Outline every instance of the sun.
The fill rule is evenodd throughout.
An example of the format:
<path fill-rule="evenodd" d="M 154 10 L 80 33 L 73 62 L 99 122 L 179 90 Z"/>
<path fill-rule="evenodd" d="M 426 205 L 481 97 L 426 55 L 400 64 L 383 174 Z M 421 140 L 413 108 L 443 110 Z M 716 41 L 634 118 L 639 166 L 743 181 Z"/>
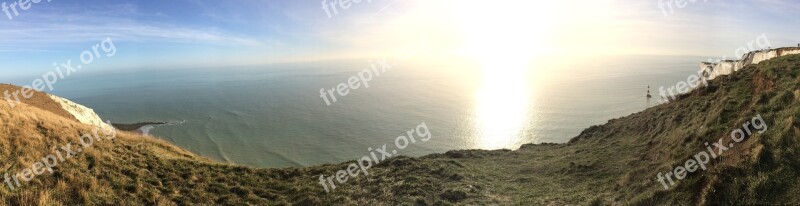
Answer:
<path fill-rule="evenodd" d="M 481 63 L 481 80 L 479 88 L 475 94 L 476 127 L 476 145 L 480 148 L 489 149 L 508 148 L 525 141 L 523 135 L 525 128 L 529 124 L 531 115 L 531 85 L 528 78 L 529 72 L 529 66 L 537 54 L 544 52 L 544 42 L 552 28 L 555 21 L 551 12 L 555 10 L 549 1 L 524 1 L 503 0 L 499 1 L 487 2 L 474 1 L 459 3 L 458 8 L 458 18 L 464 45 L 470 58 L 474 59 Z"/>
<path fill-rule="evenodd" d="M 532 55 L 546 52 L 546 43 L 558 21 L 558 14 L 554 13 L 560 5 L 551 1 L 500 0 L 498 1 L 462 1 L 456 5 L 457 18 L 463 43 L 469 54 L 482 60 L 491 61 L 487 63 L 507 62 L 518 63 L 523 61 Z"/>

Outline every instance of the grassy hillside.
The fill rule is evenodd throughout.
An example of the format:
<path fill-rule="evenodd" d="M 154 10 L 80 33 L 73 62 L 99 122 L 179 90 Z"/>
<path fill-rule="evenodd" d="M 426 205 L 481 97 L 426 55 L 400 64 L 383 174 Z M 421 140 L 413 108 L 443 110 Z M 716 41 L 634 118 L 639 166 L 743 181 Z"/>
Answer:
<path fill-rule="evenodd" d="M 159 140 L 119 131 L 116 139 L 97 143 L 56 168 L 53 174 L 45 173 L 13 191 L 4 185 L 0 189 L 0 199 L 11 205 L 73 205 L 77 204 L 154 205 L 216 204 L 297 205 L 468 205 L 484 204 L 549 205 L 605 205 L 609 204 L 652 205 L 756 204 L 789 203 L 800 204 L 798 170 L 800 158 L 800 105 L 800 54 L 770 60 L 709 82 L 710 86 L 682 96 L 676 101 L 589 128 L 566 144 L 526 145 L 515 151 L 454 151 L 417 158 L 400 157 L 385 161 L 369 170 L 370 176 L 355 177 L 327 195 L 319 184 L 319 174 L 329 176 L 353 162 L 292 169 L 259 169 L 215 163 Z M 78 135 L 92 131 L 91 127 L 31 106 L 20 106 L 11 110 L 6 103 L 0 105 L 0 172 L 17 172 L 53 151 L 53 146 L 78 141 Z M 706 148 L 705 143 L 715 143 L 721 138 L 730 143 L 729 133 L 760 113 L 769 128 L 762 134 L 755 133 L 709 162 L 706 170 L 693 172 L 670 188 L 665 190 L 656 179 L 658 173 L 670 171 Z"/>
<path fill-rule="evenodd" d="M 67 111 L 62 108 L 60 104 L 49 97 L 45 93 L 36 91 L 37 90 L 31 90 L 32 95 L 26 98 L 22 92 L 23 88 L 18 86 L 7 84 L 0 84 L 0 97 L 4 99 L 0 100 L 3 104 L 12 105 L 7 103 L 5 90 L 8 91 L 8 98 L 12 100 L 18 100 L 23 103 L 55 114 L 63 117 L 77 121 L 75 117 Z"/>

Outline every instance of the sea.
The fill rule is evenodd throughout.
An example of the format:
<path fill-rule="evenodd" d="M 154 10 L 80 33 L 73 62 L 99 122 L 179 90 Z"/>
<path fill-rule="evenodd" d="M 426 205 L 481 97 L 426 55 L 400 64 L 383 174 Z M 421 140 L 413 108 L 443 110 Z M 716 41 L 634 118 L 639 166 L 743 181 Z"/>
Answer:
<path fill-rule="evenodd" d="M 93 72 L 88 68 L 57 83 L 52 93 L 92 108 L 104 119 L 114 123 L 169 122 L 149 130 L 150 138 L 159 138 L 208 158 L 222 162 L 264 168 L 304 167 L 355 160 L 384 145 L 395 150 L 392 156 L 400 155 L 416 157 L 453 150 L 478 149 L 518 149 L 522 144 L 565 143 L 586 128 L 641 111 L 659 104 L 659 87 L 668 88 L 696 73 L 699 62 L 709 58 L 693 56 L 604 56 L 598 57 L 550 59 L 542 58 L 522 68 L 510 69 L 466 61 L 409 62 L 395 61 L 388 70 L 372 77 L 367 83 L 342 95 L 334 90 L 337 100 L 328 105 L 321 96 L 320 89 L 330 90 L 359 76 L 360 72 L 371 69 L 375 61 L 362 59 L 222 67 L 129 69 Z M 413 133 L 423 122 L 430 134 L 428 141 L 417 140 L 400 150 L 396 146 L 398 137 Z M 11 83 L 28 84 L 34 79 L 23 79 Z M 653 98 L 646 97 L 649 85 Z"/>

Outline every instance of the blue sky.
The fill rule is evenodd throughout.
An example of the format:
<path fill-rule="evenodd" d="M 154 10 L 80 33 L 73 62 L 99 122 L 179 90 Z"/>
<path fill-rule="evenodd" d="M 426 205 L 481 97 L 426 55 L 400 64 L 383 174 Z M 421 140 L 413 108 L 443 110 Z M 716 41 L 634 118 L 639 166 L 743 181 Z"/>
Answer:
<path fill-rule="evenodd" d="M 681 9 L 673 3 L 673 11 L 664 16 L 666 0 L 627 1 L 619 0 L 581 1 L 577 0 L 547 1 L 503 0 L 491 1 L 417 0 L 363 0 L 329 18 L 318 0 L 262 0 L 214 1 L 192 0 L 143 0 L 133 1 L 111 0 L 44 0 L 10 19 L 0 16 L 0 82 L 13 77 L 37 75 L 52 69 L 52 63 L 75 59 L 84 51 L 107 37 L 112 38 L 118 52 L 113 58 L 99 60 L 91 65 L 91 71 L 146 68 L 184 68 L 263 64 L 279 62 L 357 57 L 371 55 L 412 43 L 434 44 L 434 52 L 445 54 L 460 54 L 466 41 L 482 41 L 479 45 L 493 44 L 492 40 L 508 40 L 500 43 L 537 47 L 539 52 L 555 51 L 559 54 L 641 54 L 731 56 L 738 47 L 744 46 L 761 34 L 766 34 L 773 46 L 791 46 L 800 42 L 800 2 L 775 0 L 714 0 L 690 2 Z M 507 36 L 515 33 L 526 34 L 516 39 Z M 465 33 L 481 33 L 462 38 Z M 538 41 L 527 43 L 526 36 Z"/>

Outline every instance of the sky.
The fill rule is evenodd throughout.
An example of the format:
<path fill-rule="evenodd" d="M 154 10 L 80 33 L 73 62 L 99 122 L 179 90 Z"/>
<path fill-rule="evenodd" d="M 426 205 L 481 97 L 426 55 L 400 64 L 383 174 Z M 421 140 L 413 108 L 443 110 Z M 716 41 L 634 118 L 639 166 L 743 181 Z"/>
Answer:
<path fill-rule="evenodd" d="M 800 40 L 800 2 L 789 0 L 687 0 L 682 2 L 665 0 L 596 0 L 592 1 L 576 0 L 498 0 L 488 1 L 466 0 L 288 0 L 168 0 L 54 0 L 31 3 L 27 9 L 19 8 L 20 1 L 0 0 L 0 4 L 17 6 L 18 15 L 9 10 L 0 15 L 0 82 L 11 78 L 40 75 L 69 60 L 78 61 L 81 54 L 109 37 L 116 50 L 113 56 L 96 59 L 83 70 L 100 71 L 151 68 L 182 68 L 217 67 L 384 56 L 398 49 L 422 45 L 431 53 L 426 58 L 473 57 L 495 62 L 524 59 L 530 56 L 556 56 L 570 60 L 591 55 L 694 55 L 732 58 L 736 50 L 764 35 L 772 47 L 795 46 Z"/>

